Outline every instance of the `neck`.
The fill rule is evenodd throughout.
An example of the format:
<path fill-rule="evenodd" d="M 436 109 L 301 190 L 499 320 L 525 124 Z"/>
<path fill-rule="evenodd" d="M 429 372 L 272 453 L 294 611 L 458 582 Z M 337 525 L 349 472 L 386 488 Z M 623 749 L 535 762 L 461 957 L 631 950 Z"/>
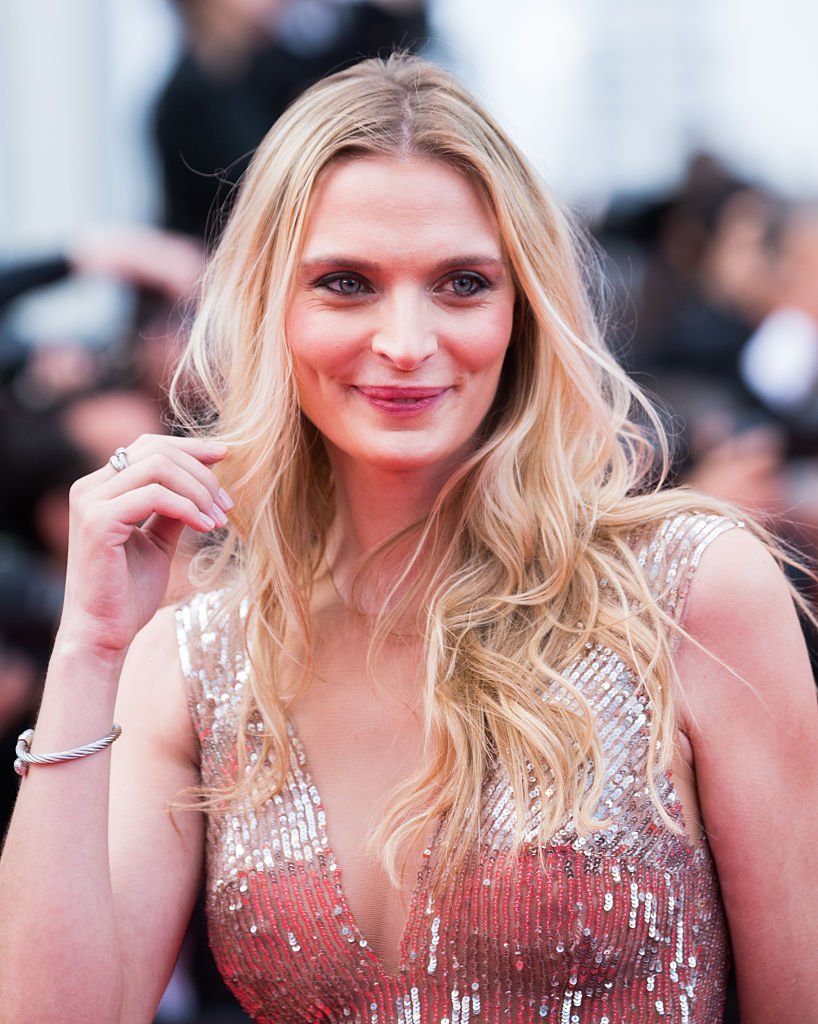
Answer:
<path fill-rule="evenodd" d="M 407 472 L 391 473 L 357 465 L 352 473 L 334 464 L 337 512 L 328 547 L 328 558 L 336 588 L 343 599 L 369 614 L 380 610 L 397 577 L 401 575 L 417 543 L 417 534 L 413 533 L 369 564 L 365 560 L 381 543 L 423 519 L 431 509 L 442 485 L 442 481 L 430 478 L 429 474 Z M 407 587 L 415 576 L 413 572 L 406 581 Z"/>

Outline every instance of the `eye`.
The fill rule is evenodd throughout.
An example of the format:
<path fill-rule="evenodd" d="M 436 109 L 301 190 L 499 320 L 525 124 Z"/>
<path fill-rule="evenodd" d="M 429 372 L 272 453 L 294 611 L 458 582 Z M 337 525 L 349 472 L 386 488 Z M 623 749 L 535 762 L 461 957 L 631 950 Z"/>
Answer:
<path fill-rule="evenodd" d="M 443 290 L 457 297 L 467 298 L 478 294 L 489 288 L 489 283 L 483 276 L 475 272 L 457 272 L 446 279 L 442 286 Z"/>
<path fill-rule="evenodd" d="M 372 290 L 363 279 L 352 273 L 337 272 L 320 278 L 316 283 L 316 287 L 325 289 L 336 295 L 347 296 L 356 296 Z"/>

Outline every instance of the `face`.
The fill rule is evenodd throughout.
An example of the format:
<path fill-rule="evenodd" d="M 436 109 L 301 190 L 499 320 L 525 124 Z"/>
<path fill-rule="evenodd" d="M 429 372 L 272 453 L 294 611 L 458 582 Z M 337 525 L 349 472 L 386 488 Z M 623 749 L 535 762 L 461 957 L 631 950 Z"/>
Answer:
<path fill-rule="evenodd" d="M 515 295 L 496 220 L 485 199 L 467 177 L 445 164 L 428 158 L 367 157 L 340 161 L 325 169 L 314 194 L 292 300 L 286 319 L 286 335 L 293 356 L 301 407 L 323 436 L 335 470 L 353 470 L 364 465 L 386 471 L 431 473 L 443 480 L 473 449 L 475 435 L 495 396 L 512 329 Z"/>

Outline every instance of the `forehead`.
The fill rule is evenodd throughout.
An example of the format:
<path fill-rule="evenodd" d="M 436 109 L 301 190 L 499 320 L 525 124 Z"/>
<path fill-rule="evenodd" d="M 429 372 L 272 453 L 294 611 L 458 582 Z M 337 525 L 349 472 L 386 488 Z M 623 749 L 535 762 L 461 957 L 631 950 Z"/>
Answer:
<path fill-rule="evenodd" d="M 322 171 L 311 197 L 304 242 L 304 256 L 309 259 L 318 250 L 339 246 L 376 247 L 382 244 L 402 247 L 407 254 L 417 247 L 465 247 L 464 252 L 478 248 L 498 258 L 503 254 L 497 220 L 483 191 L 467 174 L 442 161 L 427 157 L 363 156 L 336 160 Z"/>

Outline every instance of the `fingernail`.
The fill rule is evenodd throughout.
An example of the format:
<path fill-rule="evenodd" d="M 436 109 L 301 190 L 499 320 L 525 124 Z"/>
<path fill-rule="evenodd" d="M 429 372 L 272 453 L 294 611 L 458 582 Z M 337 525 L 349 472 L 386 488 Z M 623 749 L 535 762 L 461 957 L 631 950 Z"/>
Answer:
<path fill-rule="evenodd" d="M 224 488 L 220 488 L 217 496 L 217 500 L 220 506 L 226 511 L 230 510 L 234 504 L 231 498 Z"/>
<path fill-rule="evenodd" d="M 215 518 L 222 526 L 227 525 L 228 520 L 223 510 L 218 505 L 214 503 L 211 509 L 212 514 Z"/>
<path fill-rule="evenodd" d="M 207 449 L 209 454 L 220 456 L 227 454 L 228 450 L 227 445 L 221 442 L 213 441 L 209 441 L 207 444 Z"/>
<path fill-rule="evenodd" d="M 200 512 L 200 520 L 206 529 L 211 530 L 216 526 L 216 522 L 211 518 L 205 514 Z"/>

